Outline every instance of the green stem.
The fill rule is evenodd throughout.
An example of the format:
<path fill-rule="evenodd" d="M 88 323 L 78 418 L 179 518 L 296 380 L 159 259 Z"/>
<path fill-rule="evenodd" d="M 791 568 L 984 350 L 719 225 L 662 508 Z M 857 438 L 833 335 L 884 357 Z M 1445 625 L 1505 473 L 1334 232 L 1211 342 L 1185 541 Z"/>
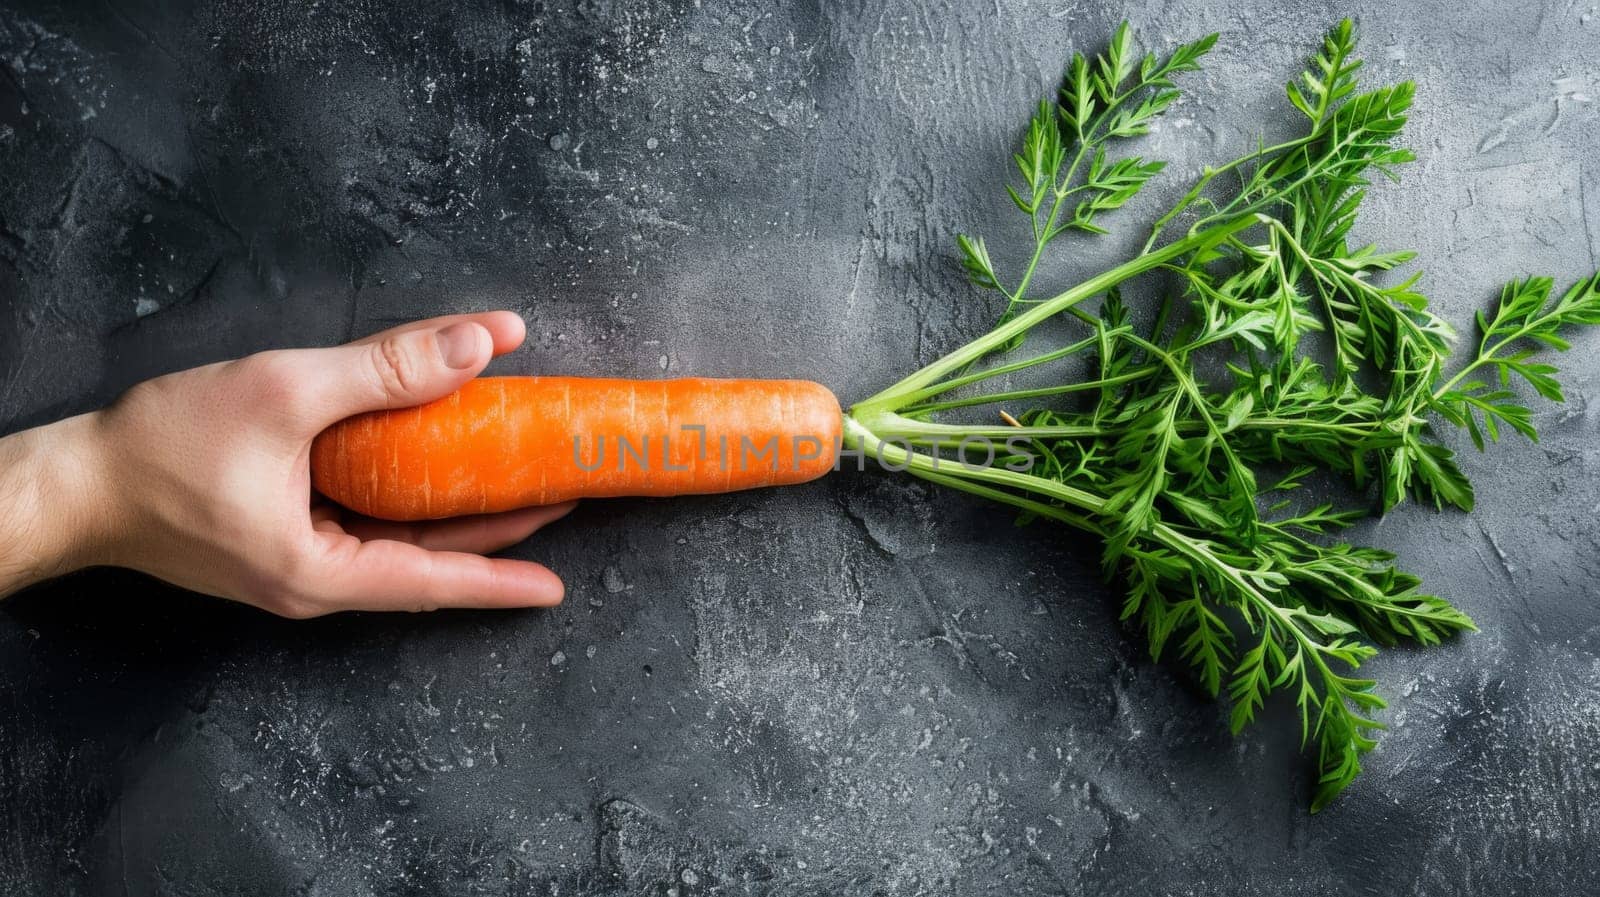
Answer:
<path fill-rule="evenodd" d="M 912 450 L 892 437 L 884 438 L 877 433 L 878 419 L 874 419 L 870 426 L 853 412 L 844 417 L 843 439 L 845 446 L 875 460 L 879 465 L 890 469 L 903 470 L 919 475 L 928 473 L 984 482 L 1023 490 L 1068 504 L 1092 514 L 1103 512 L 1105 500 L 1097 495 L 1068 485 L 1001 468 L 970 466 Z"/>
<path fill-rule="evenodd" d="M 1038 266 L 1045 248 L 1052 238 L 1052 233 L 1064 201 L 1073 191 L 1063 188 L 1074 180 L 1078 168 L 1084 158 L 1089 144 L 1080 136 L 1078 149 L 1064 179 L 1051 187 L 1054 197 L 1043 229 L 1034 231 L 1035 247 L 1029 262 L 1015 290 L 1009 294 L 1007 313 L 1024 297 Z"/>
<path fill-rule="evenodd" d="M 993 393 L 942 402 L 916 405 L 905 408 L 903 414 L 918 415 L 959 408 L 1009 401 L 1015 401 L 1089 390 L 1135 381 L 1159 370 L 1159 366 L 1151 365 L 1113 376 L 1075 382 L 1063 385 Z"/>
<path fill-rule="evenodd" d="M 969 481 L 958 477 L 918 469 L 909 471 L 913 475 L 939 485 L 1012 506 L 1037 515 L 1058 521 L 1101 536 L 1105 535 L 1103 527 L 1087 517 L 1058 506 L 1045 503 Z"/>
<path fill-rule="evenodd" d="M 1433 392 L 1433 397 L 1436 401 L 1451 390 L 1464 378 L 1479 368 L 1488 360 L 1489 356 L 1480 356 L 1465 367 Z"/>
<path fill-rule="evenodd" d="M 1185 254 L 1211 246 L 1256 223 L 1258 218 L 1252 213 L 1217 225 L 1189 236 L 1103 272 L 1033 307 L 984 335 L 949 353 L 854 407 L 863 412 L 904 407 L 906 397 L 929 386 L 948 374 L 981 358 L 1042 322 L 1123 282 L 1169 262 Z"/>
<path fill-rule="evenodd" d="M 902 397 L 900 408 L 905 409 L 933 397 L 966 385 L 1064 358 L 1098 344 L 1098 337 L 1091 337 L 1044 354 L 957 376 Z M 1111 334 L 1119 334 L 1129 329 L 1124 327 L 1111 330 Z"/>
<path fill-rule="evenodd" d="M 921 420 L 891 411 L 867 412 L 855 411 L 852 416 L 859 421 L 868 422 L 873 433 L 885 439 L 893 438 L 931 445 L 956 446 L 963 440 L 1003 440 L 1015 437 L 1030 439 L 1095 439 L 1115 436 L 1125 431 L 1125 427 L 1099 424 L 1009 425 L 948 424 Z M 1245 418 L 1234 429 L 1238 431 L 1255 430 L 1297 430 L 1332 432 L 1359 438 L 1369 438 L 1384 432 L 1382 421 L 1337 422 L 1293 417 L 1258 416 Z M 1178 424 L 1180 431 L 1186 434 L 1209 432 L 1211 428 L 1204 422 L 1186 422 Z M 930 405 L 909 410 L 920 412 L 930 410 Z M 988 396 L 984 400 L 993 401 L 997 396 Z"/>
<path fill-rule="evenodd" d="M 1345 423 L 1314 420 L 1305 418 L 1255 417 L 1248 417 L 1238 425 L 1237 429 L 1289 429 L 1293 428 L 1330 431 L 1356 436 L 1370 436 L 1380 428 L 1379 422 Z"/>
<path fill-rule="evenodd" d="M 988 439 L 1005 439 L 1011 437 L 1057 439 L 1097 437 L 1108 432 L 1104 427 L 1071 425 L 1049 426 L 979 426 L 937 423 L 916 420 L 891 411 L 878 411 L 868 415 L 858 411 L 852 411 L 852 418 L 870 428 L 872 434 L 885 439 L 901 438 L 915 440 L 926 439 L 956 441 L 966 438 L 977 440 Z"/>
<path fill-rule="evenodd" d="M 1264 159 L 1308 143 L 1318 135 L 1314 133 L 1267 148 L 1261 149 L 1254 153 L 1237 158 L 1219 168 L 1208 168 L 1184 197 L 1152 226 L 1151 234 L 1143 248 L 1143 252 L 1149 252 L 1166 226 L 1199 199 L 1202 192 L 1217 176 L 1233 170 L 1248 162 Z"/>
<path fill-rule="evenodd" d="M 1493 346 L 1485 346 L 1487 339 L 1480 343 L 1479 353 L 1476 358 L 1434 392 L 1433 398 L 1437 400 L 1452 389 L 1463 379 L 1486 364 L 1494 362 L 1502 349 L 1515 342 L 1524 338 L 1530 333 L 1544 325 L 1551 315 L 1546 315 L 1536 319 L 1496 342 Z"/>

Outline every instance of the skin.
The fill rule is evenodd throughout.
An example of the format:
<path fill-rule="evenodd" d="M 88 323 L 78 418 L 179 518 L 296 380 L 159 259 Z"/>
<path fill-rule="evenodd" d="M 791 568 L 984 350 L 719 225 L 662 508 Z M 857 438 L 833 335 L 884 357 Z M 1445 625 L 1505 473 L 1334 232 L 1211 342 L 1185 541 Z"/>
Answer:
<path fill-rule="evenodd" d="M 355 413 L 417 405 L 446 396 L 483 370 L 491 358 L 518 347 L 526 333 L 521 318 L 507 311 L 417 321 L 335 348 L 270 351 L 141 382 L 107 408 L 0 438 L 0 519 L 7 523 L 0 545 L 0 597 L 43 580 L 88 566 L 111 565 L 136 569 L 194 591 L 241 601 L 283 616 L 302 619 L 345 610 L 428 610 L 451 607 L 516 608 L 556 605 L 565 593 L 559 577 L 535 562 L 482 556 L 521 541 L 571 510 L 573 503 L 417 524 L 399 524 L 364 518 L 333 505 L 312 492 L 309 463 L 311 441 L 324 428 Z"/>

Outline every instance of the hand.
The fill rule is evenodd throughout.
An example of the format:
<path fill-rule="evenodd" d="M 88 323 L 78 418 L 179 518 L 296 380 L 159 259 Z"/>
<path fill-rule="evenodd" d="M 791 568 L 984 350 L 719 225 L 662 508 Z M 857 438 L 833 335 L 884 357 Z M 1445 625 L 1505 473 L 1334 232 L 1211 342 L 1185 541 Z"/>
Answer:
<path fill-rule="evenodd" d="M 519 542 L 572 509 L 567 504 L 418 524 L 398 524 L 362 518 L 311 494 L 308 454 L 313 436 L 338 420 L 365 411 L 416 405 L 446 396 L 524 339 L 524 323 L 511 312 L 494 312 L 419 321 L 336 348 L 271 351 L 156 378 L 135 386 L 109 408 L 0 439 L 0 595 L 47 577 L 88 565 L 110 564 L 138 569 L 188 589 L 242 601 L 284 616 L 302 618 L 343 610 L 429 610 L 445 607 L 521 607 L 557 605 L 564 594 L 561 581 L 536 563 L 480 556 Z"/>

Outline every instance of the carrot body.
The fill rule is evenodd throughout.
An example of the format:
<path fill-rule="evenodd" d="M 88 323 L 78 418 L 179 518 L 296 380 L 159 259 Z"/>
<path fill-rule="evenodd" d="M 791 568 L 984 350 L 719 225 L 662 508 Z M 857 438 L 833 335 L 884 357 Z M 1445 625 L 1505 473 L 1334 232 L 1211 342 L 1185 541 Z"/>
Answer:
<path fill-rule="evenodd" d="M 363 514 L 393 520 L 416 520 L 501 511 L 580 498 L 714 493 L 810 481 L 833 469 L 842 420 L 839 402 L 827 388 L 809 381 L 685 379 L 647 381 L 564 377 L 496 377 L 476 379 L 446 398 L 415 408 L 367 413 L 341 421 L 318 436 L 312 445 L 312 485 L 328 498 Z"/>

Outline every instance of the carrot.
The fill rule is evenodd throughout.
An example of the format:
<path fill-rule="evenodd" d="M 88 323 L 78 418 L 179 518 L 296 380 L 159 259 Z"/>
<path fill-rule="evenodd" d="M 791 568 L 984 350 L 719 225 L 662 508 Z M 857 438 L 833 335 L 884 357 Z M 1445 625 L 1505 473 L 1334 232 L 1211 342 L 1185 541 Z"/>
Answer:
<path fill-rule="evenodd" d="M 556 503 L 576 498 L 700 494 L 806 482 L 833 469 L 843 419 L 838 401 L 828 389 L 810 381 L 689 378 L 651 381 L 558 377 L 495 377 L 474 379 L 449 397 L 415 408 L 367 413 L 339 422 L 315 438 L 311 461 L 313 486 L 325 496 L 357 512 L 391 520 L 422 520 Z"/>

